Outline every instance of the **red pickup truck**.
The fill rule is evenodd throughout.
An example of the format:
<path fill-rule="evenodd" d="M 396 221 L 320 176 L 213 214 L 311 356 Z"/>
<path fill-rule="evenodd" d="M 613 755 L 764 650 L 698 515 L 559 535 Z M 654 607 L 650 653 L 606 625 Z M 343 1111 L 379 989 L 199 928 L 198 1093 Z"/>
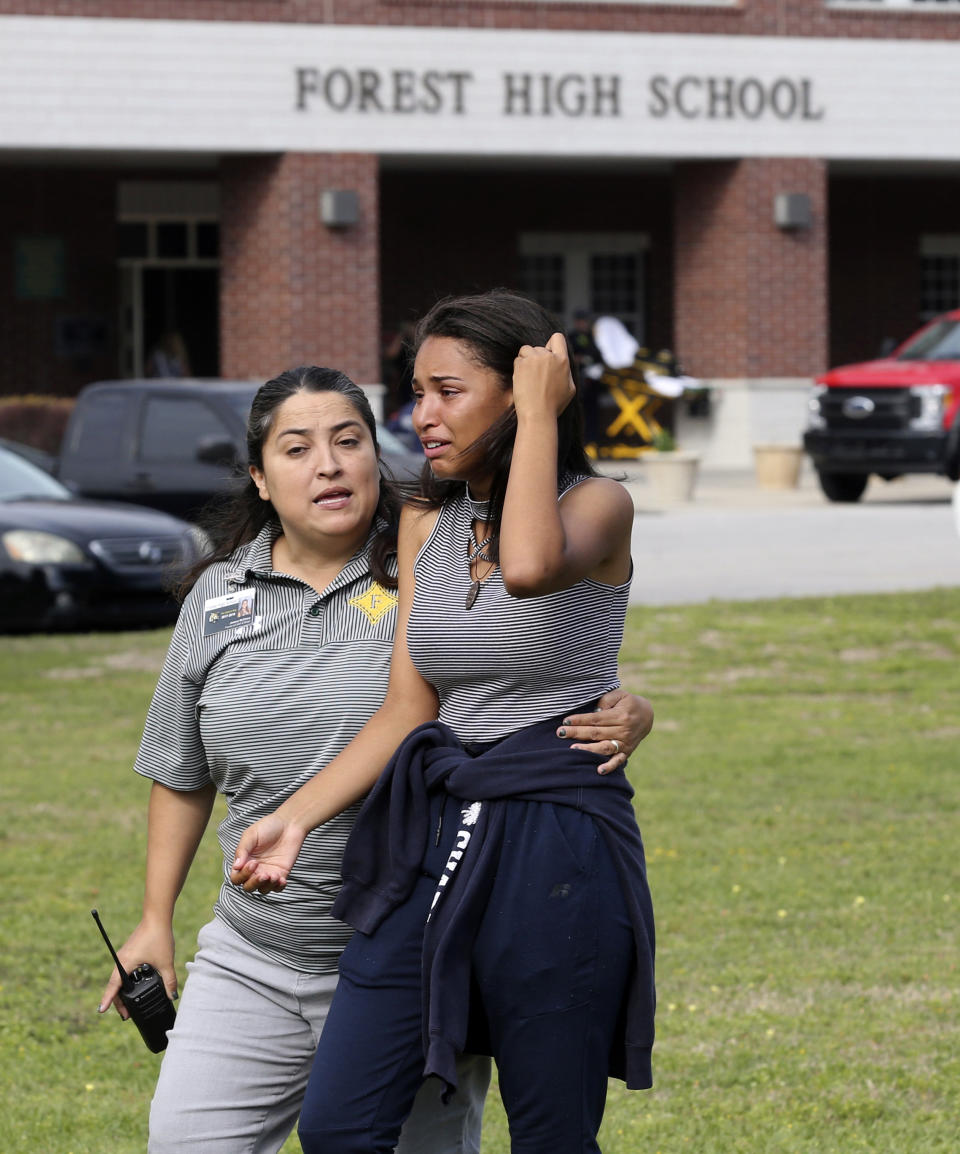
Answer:
<path fill-rule="evenodd" d="M 836 368 L 818 377 L 810 402 L 809 425 L 804 435 L 804 447 L 814 463 L 823 492 L 832 501 L 855 502 L 861 497 L 872 473 L 888 480 L 907 473 L 934 473 L 960 480 L 960 309 L 936 317 L 886 358 Z"/>

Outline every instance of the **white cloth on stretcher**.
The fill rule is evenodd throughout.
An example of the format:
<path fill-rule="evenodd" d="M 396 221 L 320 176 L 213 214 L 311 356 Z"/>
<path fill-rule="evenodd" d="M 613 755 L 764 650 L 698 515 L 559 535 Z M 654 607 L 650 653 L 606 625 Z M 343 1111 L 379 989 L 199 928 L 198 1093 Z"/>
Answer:
<path fill-rule="evenodd" d="M 606 366 L 613 369 L 621 369 L 633 365 L 640 347 L 639 343 L 620 320 L 613 316 L 599 316 L 593 325 L 593 338 Z"/>
<path fill-rule="evenodd" d="M 593 325 L 593 338 L 601 354 L 605 366 L 612 369 L 624 369 L 633 365 L 640 347 L 639 343 L 619 319 L 612 316 L 599 316 Z M 674 398 L 682 395 L 686 389 L 699 387 L 699 381 L 688 376 L 673 377 L 653 370 L 644 370 L 643 379 L 649 387 L 661 396 Z M 602 367 L 592 366 L 598 369 L 597 376 L 602 372 Z"/>

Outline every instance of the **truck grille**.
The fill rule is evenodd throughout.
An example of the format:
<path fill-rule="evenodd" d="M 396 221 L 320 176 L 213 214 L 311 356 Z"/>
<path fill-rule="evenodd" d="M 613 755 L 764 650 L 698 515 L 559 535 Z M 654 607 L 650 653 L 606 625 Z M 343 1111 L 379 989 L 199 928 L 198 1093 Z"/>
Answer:
<path fill-rule="evenodd" d="M 912 396 L 909 389 L 903 388 L 830 388 L 820 397 L 820 412 L 830 429 L 871 430 L 899 430 L 907 427 L 911 419 L 919 414 L 919 398 Z M 844 411 L 844 406 L 854 398 L 864 398 L 873 405 L 872 411 L 855 417 Z"/>
<path fill-rule="evenodd" d="M 116 570 L 155 571 L 167 568 L 182 557 L 182 542 L 178 536 L 138 536 L 133 537 L 102 539 L 89 542 L 91 551 L 110 568 Z"/>

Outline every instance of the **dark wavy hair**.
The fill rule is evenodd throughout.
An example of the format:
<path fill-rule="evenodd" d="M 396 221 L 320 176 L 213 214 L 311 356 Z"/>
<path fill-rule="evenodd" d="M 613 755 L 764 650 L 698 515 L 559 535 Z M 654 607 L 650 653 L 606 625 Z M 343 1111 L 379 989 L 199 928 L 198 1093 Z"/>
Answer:
<path fill-rule="evenodd" d="M 514 291 L 498 288 L 482 294 L 447 298 L 438 302 L 417 324 L 413 342 L 414 356 L 429 337 L 448 337 L 461 343 L 478 364 L 497 373 L 505 390 L 511 384 L 515 359 L 522 345 L 545 346 L 553 333 L 564 330 L 555 317 L 538 303 Z M 480 450 L 491 467 L 490 522 L 495 544 L 499 536 L 504 501 L 517 428 L 516 416 L 512 406 L 466 451 Z M 567 473 L 595 475 L 595 469 L 584 449 L 582 407 L 576 397 L 558 417 L 557 479 Z M 466 482 L 437 480 L 427 464 L 421 476 L 421 493 L 415 503 L 433 509 L 466 491 Z M 578 385 L 575 362 L 568 343 L 571 370 Z"/>
<path fill-rule="evenodd" d="M 263 448 L 277 411 L 285 401 L 301 392 L 319 393 L 335 392 L 349 400 L 369 430 L 379 457 L 376 421 L 366 394 L 345 374 L 337 370 L 315 366 L 302 366 L 283 372 L 260 387 L 253 400 L 246 429 L 247 465 L 263 469 Z M 254 539 L 268 522 L 279 520 L 271 502 L 262 500 L 256 485 L 247 472 L 245 483 L 238 472 L 236 492 L 208 504 L 199 521 L 212 543 L 205 556 L 188 571 L 176 587 L 175 593 L 181 601 L 210 564 L 228 559 L 238 548 Z M 380 497 L 375 515 L 386 523 L 376 536 L 371 555 L 371 574 L 382 584 L 395 588 L 397 581 L 387 570 L 389 556 L 395 552 L 401 498 L 398 487 L 380 465 Z"/>

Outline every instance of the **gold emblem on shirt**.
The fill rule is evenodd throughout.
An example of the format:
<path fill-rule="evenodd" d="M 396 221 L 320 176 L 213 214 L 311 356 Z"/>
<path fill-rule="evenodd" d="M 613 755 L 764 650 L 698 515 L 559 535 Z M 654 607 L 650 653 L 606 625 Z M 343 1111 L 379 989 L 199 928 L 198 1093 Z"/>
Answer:
<path fill-rule="evenodd" d="M 366 591 L 356 597 L 350 599 L 349 604 L 355 607 L 364 613 L 372 625 L 376 624 L 379 619 L 398 604 L 398 599 L 393 593 L 383 587 L 378 582 L 373 582 Z"/>

